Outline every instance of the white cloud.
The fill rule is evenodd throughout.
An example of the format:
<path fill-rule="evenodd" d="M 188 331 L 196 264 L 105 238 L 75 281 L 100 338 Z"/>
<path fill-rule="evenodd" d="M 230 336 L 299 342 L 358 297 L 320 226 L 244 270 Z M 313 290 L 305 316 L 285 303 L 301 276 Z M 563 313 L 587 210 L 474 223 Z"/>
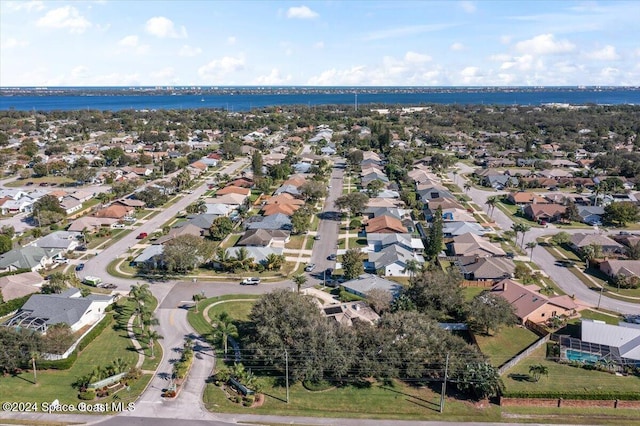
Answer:
<path fill-rule="evenodd" d="M 450 47 L 451 50 L 456 51 L 461 51 L 465 49 L 465 47 L 462 43 L 458 42 L 454 42 Z"/>
<path fill-rule="evenodd" d="M 75 7 L 69 6 L 51 10 L 37 21 L 37 26 L 46 28 L 63 29 L 67 29 L 72 33 L 80 34 L 92 26 L 91 22 L 81 15 Z"/>
<path fill-rule="evenodd" d="M 277 68 L 273 68 L 268 75 L 259 76 L 254 80 L 253 84 L 258 85 L 279 85 L 283 84 L 290 83 L 292 76 L 290 75 L 282 76 Z"/>
<path fill-rule="evenodd" d="M 71 73 L 71 77 L 75 80 L 82 79 L 86 77 L 89 70 L 88 67 L 82 65 L 76 67 L 72 69 Z"/>
<path fill-rule="evenodd" d="M 370 84 L 367 80 L 366 67 L 362 66 L 355 66 L 349 69 L 339 70 L 334 68 L 323 72 L 319 75 L 311 77 L 307 82 L 308 85 L 316 86 L 339 85 L 357 85 Z"/>
<path fill-rule="evenodd" d="M 6 3 L 7 9 L 14 11 L 19 11 L 24 10 L 28 12 L 37 11 L 42 11 L 45 7 L 43 1 L 33 1 L 11 1 Z"/>
<path fill-rule="evenodd" d="M 376 31 L 370 33 L 364 36 L 364 41 L 380 40 L 384 39 L 401 37 L 412 36 L 428 32 L 434 32 L 443 30 L 455 26 L 452 24 L 430 24 L 428 25 L 419 25 L 400 27 L 391 29 Z"/>
<path fill-rule="evenodd" d="M 567 40 L 560 40 L 556 41 L 553 34 L 541 34 L 530 39 L 519 42 L 516 44 L 516 48 L 519 52 L 523 53 L 540 55 L 559 54 L 571 52 L 575 49 L 575 45 Z"/>
<path fill-rule="evenodd" d="M 180 50 L 179 52 L 179 56 L 188 57 L 192 57 L 200 55 L 202 53 L 202 49 L 198 47 L 194 47 L 189 45 L 183 45 Z"/>
<path fill-rule="evenodd" d="M 165 68 L 152 72 L 150 75 L 156 84 L 171 84 L 175 83 L 176 75 L 175 77 L 175 72 L 174 68 L 170 67 L 165 67 Z"/>
<path fill-rule="evenodd" d="M 287 10 L 286 14 L 287 18 L 294 19 L 313 19 L 319 17 L 318 13 L 306 6 L 300 6 L 296 7 L 291 7 Z"/>
<path fill-rule="evenodd" d="M 432 58 L 430 56 L 409 51 L 405 55 L 404 59 L 406 63 L 413 64 L 418 64 L 426 62 L 431 61 Z"/>
<path fill-rule="evenodd" d="M 234 36 L 229 36 L 227 39 L 227 44 L 230 45 L 235 45 L 237 41 L 237 38 Z"/>
<path fill-rule="evenodd" d="M 610 61 L 619 59 L 621 57 L 617 53 L 615 47 L 610 45 L 607 45 L 601 49 L 586 53 L 585 56 L 589 59 L 605 61 Z"/>
<path fill-rule="evenodd" d="M 316 49 L 323 49 L 325 46 L 323 41 L 318 41 L 312 46 Z"/>
<path fill-rule="evenodd" d="M 19 40 L 15 38 L 11 37 L 10 37 L 5 40 L 3 40 L 0 44 L 0 48 L 5 49 L 11 49 L 16 48 L 25 47 L 30 43 L 27 41 L 23 40 Z"/>
<path fill-rule="evenodd" d="M 458 4 L 462 9 L 464 11 L 467 13 L 475 13 L 477 9 L 476 5 L 471 1 L 462 1 Z"/>
<path fill-rule="evenodd" d="M 182 25 L 179 30 L 176 29 L 174 23 L 169 19 L 165 17 L 159 16 L 148 19 L 146 23 L 145 28 L 148 33 L 157 37 L 162 38 L 186 38 L 187 36 L 186 28 Z"/>
<path fill-rule="evenodd" d="M 207 83 L 211 80 L 220 80 L 231 73 L 243 70 L 245 66 L 245 61 L 243 57 L 236 57 L 226 56 L 222 58 L 213 60 L 198 69 L 198 75 L 202 78 L 207 79 Z M 215 81 L 211 82 L 214 83 L 218 83 Z"/>
<path fill-rule="evenodd" d="M 506 54 L 495 54 L 493 55 L 492 55 L 488 58 L 492 61 L 503 62 L 509 61 L 513 58 L 510 55 Z"/>
<path fill-rule="evenodd" d="M 139 39 L 137 35 L 130 35 L 121 39 L 118 43 L 119 45 L 127 47 L 134 47 L 138 46 L 139 42 Z"/>

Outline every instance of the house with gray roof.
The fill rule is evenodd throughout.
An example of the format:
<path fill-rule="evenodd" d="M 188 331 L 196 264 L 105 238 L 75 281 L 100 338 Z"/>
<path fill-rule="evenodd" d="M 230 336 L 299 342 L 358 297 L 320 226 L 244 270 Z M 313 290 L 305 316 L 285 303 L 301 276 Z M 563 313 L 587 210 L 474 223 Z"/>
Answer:
<path fill-rule="evenodd" d="M 378 252 L 369 253 L 368 258 L 368 262 L 365 262 L 365 269 L 380 272 L 385 276 L 401 276 L 406 277 L 410 276 L 410 271 L 407 270 L 408 263 L 414 261 L 420 264 L 424 264 L 424 258 L 420 255 L 403 247 L 398 244 L 393 244 L 384 248 Z"/>
<path fill-rule="evenodd" d="M 613 353 L 619 357 L 622 364 L 640 366 L 640 326 L 636 324 L 621 322 L 617 326 L 608 324 L 602 321 L 586 319 L 583 319 L 581 323 L 581 340 L 584 342 L 597 345 L 608 346 L 609 352 Z"/>
<path fill-rule="evenodd" d="M 71 288 L 60 294 L 33 294 L 18 312 L 4 323 L 3 326 L 27 328 L 45 333 L 50 326 L 60 323 L 67 323 L 73 332 L 77 331 L 85 326 L 93 324 L 103 318 L 105 310 L 114 300 L 114 296 L 92 294 L 86 297 L 82 297 L 80 289 Z"/>
<path fill-rule="evenodd" d="M 592 225 L 598 225 L 602 224 L 602 218 L 604 214 L 604 206 L 578 206 L 578 214 L 581 218 L 584 223 Z"/>
<path fill-rule="evenodd" d="M 245 223 L 246 229 L 283 230 L 290 231 L 293 229 L 290 217 L 282 213 L 277 213 L 272 215 L 266 216 L 253 216 L 249 218 Z"/>
<path fill-rule="evenodd" d="M 358 277 L 342 284 L 343 288 L 348 292 L 356 295 L 360 297 L 366 297 L 369 292 L 375 289 L 385 291 L 391 294 L 393 298 L 397 297 L 400 293 L 403 286 L 396 282 L 388 280 L 373 274 L 363 274 Z"/>
<path fill-rule="evenodd" d="M 468 233 L 477 235 L 478 236 L 482 236 L 486 233 L 494 232 L 491 228 L 486 228 L 476 222 L 464 222 L 455 221 L 451 222 L 443 222 L 443 237 L 454 237 L 466 234 Z"/>
<path fill-rule="evenodd" d="M 45 249 L 52 249 L 62 251 L 60 252 L 73 251 L 79 244 L 79 239 L 83 237 L 81 232 L 63 231 L 56 231 L 28 244 L 31 246 L 39 247 Z"/>
<path fill-rule="evenodd" d="M 283 255 L 284 249 L 280 247 L 266 247 L 248 246 L 243 248 L 246 249 L 249 258 L 253 258 L 253 262 L 256 264 L 264 264 L 268 256 L 272 254 L 279 255 Z M 236 257 L 238 252 L 242 247 L 232 247 L 227 249 L 227 253 L 232 257 Z"/>
<path fill-rule="evenodd" d="M 393 245 L 398 245 L 414 253 L 421 253 L 424 249 L 424 244 L 420 238 L 413 238 L 411 234 L 407 233 L 371 233 L 367 234 L 367 240 L 368 250 L 372 252 L 378 252 L 387 247 Z"/>
<path fill-rule="evenodd" d="M 53 264 L 53 257 L 60 253 L 61 249 L 46 249 L 34 246 L 24 246 L 26 247 L 17 248 L 0 255 L 0 272 L 14 271 L 20 269 L 28 269 L 32 271 L 37 271 Z"/>
<path fill-rule="evenodd" d="M 491 280 L 496 281 L 512 277 L 515 271 L 515 266 L 514 262 L 507 258 L 503 257 L 486 257 L 469 256 L 465 257 L 460 257 L 455 263 L 460 269 L 466 280 L 474 280 L 487 281 Z"/>
<path fill-rule="evenodd" d="M 163 260 L 164 245 L 160 244 L 154 244 L 147 247 L 132 261 L 132 265 L 137 267 L 145 265 L 145 264 L 151 268 L 156 269 L 164 263 Z"/>
<path fill-rule="evenodd" d="M 296 186 L 289 184 L 284 184 L 279 187 L 274 193 L 274 195 L 278 195 L 286 193 L 290 194 L 296 197 L 300 197 L 303 195 L 302 194 Z"/>

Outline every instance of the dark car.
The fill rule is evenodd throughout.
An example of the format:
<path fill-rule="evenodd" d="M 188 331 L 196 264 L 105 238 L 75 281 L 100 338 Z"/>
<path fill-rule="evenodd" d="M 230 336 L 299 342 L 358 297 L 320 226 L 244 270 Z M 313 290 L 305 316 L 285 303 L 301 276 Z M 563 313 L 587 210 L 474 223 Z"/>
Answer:
<path fill-rule="evenodd" d="M 148 234 L 146 232 L 142 232 L 135 238 L 140 239 L 142 239 L 147 238 Z"/>
<path fill-rule="evenodd" d="M 335 254 L 331 254 L 328 256 L 328 260 L 333 261 L 335 261 L 337 259 L 337 255 Z"/>
<path fill-rule="evenodd" d="M 84 269 L 85 265 L 84 263 L 79 263 L 81 264 L 76 265 L 75 270 L 78 271 L 82 271 Z"/>
<path fill-rule="evenodd" d="M 333 268 L 327 268 L 325 271 L 325 277 L 331 277 L 333 273 Z"/>

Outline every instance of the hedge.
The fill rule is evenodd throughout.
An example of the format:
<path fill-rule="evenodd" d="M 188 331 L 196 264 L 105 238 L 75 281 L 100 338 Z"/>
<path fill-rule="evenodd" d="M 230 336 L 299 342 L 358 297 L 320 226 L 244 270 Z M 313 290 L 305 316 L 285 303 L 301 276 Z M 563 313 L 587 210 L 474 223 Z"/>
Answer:
<path fill-rule="evenodd" d="M 78 345 L 77 351 L 81 351 L 98 336 L 106 329 L 106 327 L 112 323 L 113 317 L 111 314 L 107 314 L 90 332 L 86 335 Z"/>
<path fill-rule="evenodd" d="M 623 400 L 636 401 L 640 400 L 640 392 L 633 392 L 629 391 L 623 392 L 617 392 L 613 391 L 607 392 L 570 392 L 572 393 L 555 391 L 542 392 L 538 391 L 508 391 L 502 394 L 502 396 L 508 398 L 530 398 L 534 399 L 539 398 L 560 399 L 593 400 Z"/>
<path fill-rule="evenodd" d="M 27 295 L 20 298 L 13 299 L 6 302 L 0 304 L 0 317 L 4 316 L 12 312 L 17 310 L 23 306 L 32 295 Z"/>

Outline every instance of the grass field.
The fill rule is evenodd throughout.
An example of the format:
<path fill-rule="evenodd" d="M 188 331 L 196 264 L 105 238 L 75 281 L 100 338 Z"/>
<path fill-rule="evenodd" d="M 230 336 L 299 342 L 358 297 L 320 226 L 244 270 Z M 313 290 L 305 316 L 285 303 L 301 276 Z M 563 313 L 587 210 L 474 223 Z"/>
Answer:
<path fill-rule="evenodd" d="M 587 370 L 562 364 L 546 359 L 546 346 L 543 345 L 514 367 L 506 372 L 503 378 L 507 391 L 526 391 L 530 392 L 561 391 L 567 394 L 566 398 L 570 398 L 571 392 L 609 392 L 613 391 L 626 392 L 640 391 L 640 377 L 630 376 L 618 376 L 605 372 Z M 543 376 L 538 383 L 522 379 L 529 375 L 529 366 L 541 364 L 548 368 L 549 373 L 547 377 Z"/>
<path fill-rule="evenodd" d="M 503 364 L 524 349 L 540 338 L 537 335 L 524 327 L 515 327 L 507 327 L 503 328 L 498 332 L 491 336 L 487 336 L 480 334 L 475 335 L 477 343 L 483 354 L 489 357 L 492 364 L 497 367 Z"/>
<path fill-rule="evenodd" d="M 134 366 L 137 359 L 137 354 L 129 349 L 131 342 L 126 335 L 126 331 L 113 328 L 116 323 L 110 314 L 109 319 L 112 323 L 98 337 L 81 352 L 73 366 L 68 370 L 46 370 L 37 372 L 37 384 L 33 384 L 33 371 L 27 371 L 16 376 L 3 377 L 0 381 L 0 393 L 5 401 L 23 401 L 50 402 L 57 398 L 62 403 L 78 403 L 77 392 L 71 385 L 80 377 L 87 374 L 97 366 L 106 366 L 116 359 L 121 358 L 130 366 Z"/>

